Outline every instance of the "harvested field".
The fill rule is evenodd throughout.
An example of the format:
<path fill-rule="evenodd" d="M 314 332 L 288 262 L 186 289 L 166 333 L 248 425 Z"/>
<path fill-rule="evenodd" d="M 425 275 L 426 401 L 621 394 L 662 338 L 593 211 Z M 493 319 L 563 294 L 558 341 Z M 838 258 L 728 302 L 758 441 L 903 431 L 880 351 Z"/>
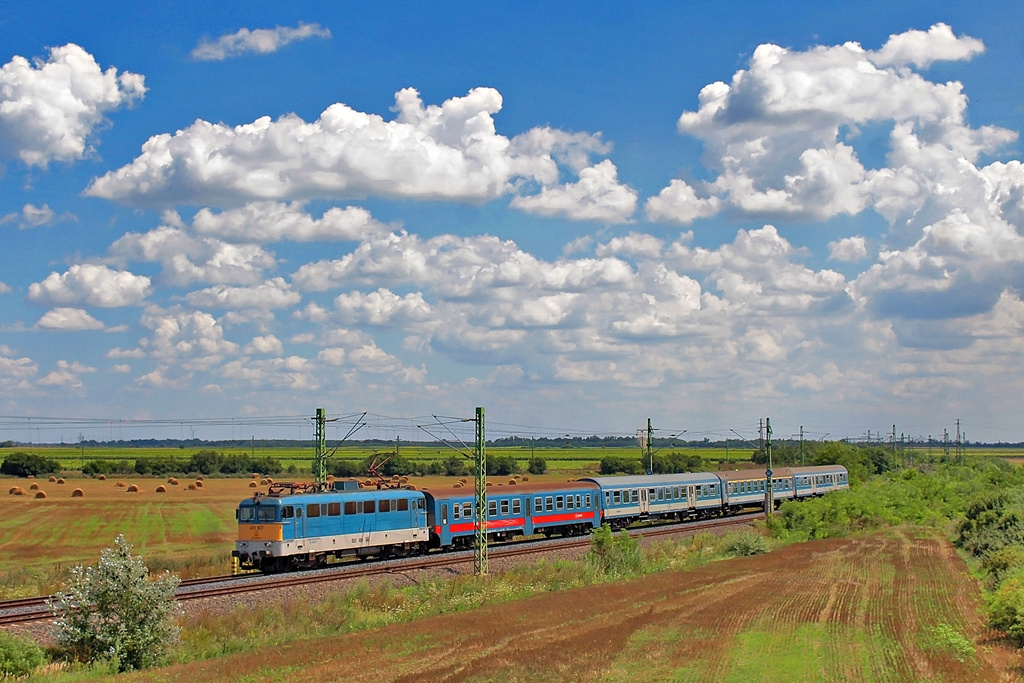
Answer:
<path fill-rule="evenodd" d="M 245 680 L 458 681 L 924 681 L 977 682 L 1019 680 L 1020 656 L 995 639 L 980 623 L 978 588 L 953 550 L 936 532 L 886 531 L 866 538 L 823 541 L 787 547 L 772 554 L 713 563 L 691 572 L 668 572 L 632 581 L 541 595 L 528 599 L 356 633 L 275 646 L 272 658 L 245 654 L 130 676 L 128 680 Z M 975 654 L 963 655 L 934 634 L 944 624 L 974 644 Z"/>

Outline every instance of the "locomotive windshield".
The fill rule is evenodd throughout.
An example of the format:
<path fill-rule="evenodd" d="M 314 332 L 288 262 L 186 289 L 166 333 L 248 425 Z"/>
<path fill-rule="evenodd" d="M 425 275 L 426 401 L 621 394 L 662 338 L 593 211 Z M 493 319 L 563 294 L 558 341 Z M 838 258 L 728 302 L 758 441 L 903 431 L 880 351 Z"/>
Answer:
<path fill-rule="evenodd" d="M 239 522 L 269 522 L 276 521 L 277 517 L 277 506 L 271 505 L 266 505 L 254 506 L 251 505 L 238 507 L 238 518 Z"/>

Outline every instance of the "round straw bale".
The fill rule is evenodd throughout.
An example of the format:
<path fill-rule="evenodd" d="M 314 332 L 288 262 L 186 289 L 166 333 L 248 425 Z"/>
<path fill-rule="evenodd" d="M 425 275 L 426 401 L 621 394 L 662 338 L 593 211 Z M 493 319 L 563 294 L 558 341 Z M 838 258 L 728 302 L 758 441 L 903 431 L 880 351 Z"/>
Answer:
<path fill-rule="evenodd" d="M 195 487 L 198 488 L 202 488 L 204 485 L 203 481 L 200 477 L 195 483 Z"/>
<path fill-rule="evenodd" d="M 114 485 L 117 487 L 123 488 L 127 486 L 126 485 L 125 482 L 119 481 Z"/>
<path fill-rule="evenodd" d="M 165 493 L 167 490 L 165 486 L 163 485 L 158 485 L 156 488 L 156 493 Z"/>
<path fill-rule="evenodd" d="M 41 490 L 38 490 L 35 494 L 34 498 L 39 499 L 44 499 L 47 497 L 45 492 Z"/>
<path fill-rule="evenodd" d="M 328 481 L 333 481 L 335 480 L 335 476 L 333 475 L 328 475 L 327 478 Z"/>
<path fill-rule="evenodd" d="M 461 483 L 457 483 L 453 485 L 453 488 L 458 489 L 462 488 L 463 486 Z"/>
<path fill-rule="evenodd" d="M 132 484 L 127 487 L 126 492 L 139 492 L 139 488 L 137 484 Z"/>
<path fill-rule="evenodd" d="M 232 477 L 232 475 L 231 474 L 227 474 L 226 477 L 227 479 L 231 479 Z"/>
<path fill-rule="evenodd" d="M 410 490 L 414 491 L 417 490 L 415 486 L 414 485 L 410 485 L 407 487 L 409 491 Z"/>
<path fill-rule="evenodd" d="M 72 497 L 84 497 L 84 492 L 81 488 L 77 488 L 71 493 Z"/>
<path fill-rule="evenodd" d="M 60 485 L 62 485 L 66 483 L 64 478 L 59 478 L 56 483 Z"/>
<path fill-rule="evenodd" d="M 29 488 L 31 489 L 29 490 L 39 490 L 39 488 L 40 488 L 38 483 L 32 483 Z"/>
<path fill-rule="evenodd" d="M 260 486 L 264 486 L 269 484 L 269 481 L 266 479 L 262 479 L 258 482 Z"/>
<path fill-rule="evenodd" d="M 28 479 L 35 479 L 35 475 L 34 474 L 30 474 L 25 477 Z"/>
<path fill-rule="evenodd" d="M 51 483 L 56 483 L 57 480 L 56 477 L 51 475 L 48 481 Z"/>
<path fill-rule="evenodd" d="M 254 479 L 260 479 L 261 477 L 262 476 L 258 473 L 252 473 L 251 476 Z"/>
<path fill-rule="evenodd" d="M 529 481 L 529 477 L 527 476 L 522 476 L 522 479 L 520 479 L 524 482 Z"/>
<path fill-rule="evenodd" d="M 492 482 L 487 482 L 486 485 L 488 487 L 494 486 Z"/>
<path fill-rule="evenodd" d="M 510 485 L 516 485 L 517 483 L 515 479 L 511 479 L 508 483 Z"/>
<path fill-rule="evenodd" d="M 204 476 L 202 475 L 198 475 L 197 477 L 197 481 L 202 481 L 204 480 Z"/>
<path fill-rule="evenodd" d="M 258 486 L 257 482 L 253 481 L 252 480 L 249 484 L 249 487 L 252 488 L 257 488 Z"/>
<path fill-rule="evenodd" d="M 191 491 L 197 490 L 197 488 L 196 484 L 192 483 L 189 483 L 187 487 L 188 490 L 193 490 Z"/>
<path fill-rule="evenodd" d="M 98 476 L 98 480 L 102 481 L 106 480 L 106 476 L 103 474 L 99 474 Z"/>
<path fill-rule="evenodd" d="M 174 485 L 178 485 L 179 481 L 175 478 L 174 477 L 170 477 L 167 482 L 169 484 Z"/>
<path fill-rule="evenodd" d="M 374 484 L 373 480 L 367 479 L 363 481 L 363 484 L 368 487 L 370 487 L 374 485 Z"/>
<path fill-rule="evenodd" d="M 408 476 L 403 476 L 405 475 L 401 476 L 399 481 L 403 484 L 407 483 L 409 479 Z"/>
<path fill-rule="evenodd" d="M 14 486 L 9 489 L 9 495 L 24 495 L 25 491 L 19 486 Z"/>

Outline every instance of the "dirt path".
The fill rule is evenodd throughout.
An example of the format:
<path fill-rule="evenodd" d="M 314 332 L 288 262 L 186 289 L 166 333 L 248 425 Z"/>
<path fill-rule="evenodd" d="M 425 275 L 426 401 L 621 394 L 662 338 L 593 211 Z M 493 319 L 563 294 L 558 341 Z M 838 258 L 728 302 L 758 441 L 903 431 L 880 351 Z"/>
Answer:
<path fill-rule="evenodd" d="M 916 533 L 892 531 L 861 539 L 824 541 L 785 548 L 770 555 L 719 562 L 691 572 L 668 572 L 628 582 L 548 594 L 521 601 L 356 634 L 286 645 L 274 650 L 177 667 L 138 676 L 138 680 L 203 680 L 493 681 L 998 681 L 1019 680 L 1018 655 L 992 641 L 979 616 L 979 595 L 963 564 L 945 541 Z M 955 651 L 935 636 L 936 627 L 945 624 L 975 642 L 976 653 L 958 662 Z"/>

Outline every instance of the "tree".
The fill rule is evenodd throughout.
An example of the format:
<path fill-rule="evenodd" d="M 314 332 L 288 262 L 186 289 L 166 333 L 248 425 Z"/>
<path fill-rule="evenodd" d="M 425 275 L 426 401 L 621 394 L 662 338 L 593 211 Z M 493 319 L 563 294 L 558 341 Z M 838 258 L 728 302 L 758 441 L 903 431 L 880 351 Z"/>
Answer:
<path fill-rule="evenodd" d="M 546 473 L 546 461 L 540 457 L 534 457 L 529 459 L 528 464 L 528 470 L 530 474 L 540 475 Z"/>
<path fill-rule="evenodd" d="M 19 451 L 8 455 L 0 466 L 0 473 L 19 477 L 36 476 L 43 474 L 54 474 L 60 471 L 61 465 L 59 461 L 34 454 Z"/>
<path fill-rule="evenodd" d="M 174 595 L 180 579 L 166 571 L 158 577 L 151 577 L 141 557 L 131 555 L 132 546 L 119 534 L 112 548 L 103 549 L 97 567 L 73 567 L 66 591 L 56 593 L 48 604 L 56 619 L 55 634 L 58 642 L 73 659 L 89 662 L 106 659 L 115 660 L 120 671 L 145 668 L 163 662 L 170 647 L 177 642 L 179 630 L 173 619 L 181 612 Z"/>

